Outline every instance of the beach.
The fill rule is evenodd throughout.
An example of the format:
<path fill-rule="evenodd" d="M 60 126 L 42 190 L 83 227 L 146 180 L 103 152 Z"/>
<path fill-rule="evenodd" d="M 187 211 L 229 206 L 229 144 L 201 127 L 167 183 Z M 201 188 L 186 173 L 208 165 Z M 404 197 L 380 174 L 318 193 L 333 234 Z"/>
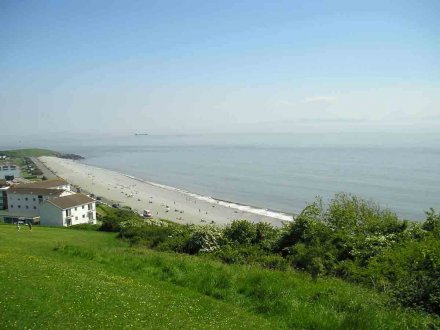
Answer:
<path fill-rule="evenodd" d="M 268 222 L 275 226 L 281 226 L 284 222 L 292 220 L 292 216 L 287 214 L 239 204 L 227 201 L 216 200 L 207 196 L 202 196 L 192 192 L 151 182 L 122 173 L 98 167 L 92 166 L 72 160 L 53 157 L 39 157 L 42 163 L 57 175 L 75 186 L 79 187 L 83 190 L 106 199 L 110 204 L 118 203 L 122 206 L 129 206 L 135 211 L 140 213 L 146 209 L 150 210 L 153 216 L 170 220 L 178 223 L 209 224 L 225 225 L 236 219 L 246 219 L 253 222 Z"/>

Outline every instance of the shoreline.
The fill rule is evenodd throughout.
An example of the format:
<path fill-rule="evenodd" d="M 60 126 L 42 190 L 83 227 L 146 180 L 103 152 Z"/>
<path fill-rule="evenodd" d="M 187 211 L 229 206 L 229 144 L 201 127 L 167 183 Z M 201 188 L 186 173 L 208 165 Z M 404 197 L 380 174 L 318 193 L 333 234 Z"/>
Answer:
<path fill-rule="evenodd" d="M 156 183 L 121 172 L 85 164 L 73 160 L 44 156 L 39 158 L 47 168 L 73 185 L 78 186 L 87 191 L 115 203 L 131 207 L 135 211 L 140 213 L 144 209 L 150 209 L 155 217 L 159 217 L 180 223 L 191 223 L 195 224 L 212 223 L 223 225 L 227 224 L 236 219 L 246 219 L 253 222 L 268 222 L 275 226 L 281 226 L 286 222 L 292 221 L 293 215 L 234 202 L 201 195 L 178 188 Z"/>

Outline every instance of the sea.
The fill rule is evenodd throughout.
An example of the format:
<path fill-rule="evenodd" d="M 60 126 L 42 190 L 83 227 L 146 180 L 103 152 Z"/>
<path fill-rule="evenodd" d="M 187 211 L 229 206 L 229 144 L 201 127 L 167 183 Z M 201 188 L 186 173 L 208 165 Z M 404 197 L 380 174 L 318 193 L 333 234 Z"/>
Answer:
<path fill-rule="evenodd" d="M 440 133 L 353 133 L 329 132 L 325 133 L 254 134 L 196 134 L 166 135 L 104 134 L 71 134 L 63 133 L 46 136 L 1 137 L 0 149 L 39 147 L 85 156 L 84 163 L 121 172 L 152 182 L 184 190 L 198 195 L 284 213 L 297 214 L 309 203 L 319 196 L 328 201 L 341 191 L 379 203 L 381 207 L 394 211 L 402 218 L 420 221 L 425 219 L 425 211 L 432 207 L 440 211 Z"/>

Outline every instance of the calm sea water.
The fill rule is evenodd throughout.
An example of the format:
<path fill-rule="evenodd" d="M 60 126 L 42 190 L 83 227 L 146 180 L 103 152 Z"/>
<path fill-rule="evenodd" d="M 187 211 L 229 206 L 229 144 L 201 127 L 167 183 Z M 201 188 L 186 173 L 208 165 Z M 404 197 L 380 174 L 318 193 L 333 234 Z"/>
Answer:
<path fill-rule="evenodd" d="M 118 136 L 60 136 L 56 138 L 28 137 L 18 141 L 3 139 L 0 145 L 1 149 L 31 146 L 53 148 L 60 151 L 77 153 L 86 157 L 85 163 L 116 170 L 155 182 L 176 187 L 207 196 L 290 213 L 297 213 L 317 196 L 328 199 L 338 192 L 352 193 L 376 201 L 407 219 L 424 219 L 424 211 L 431 207 L 440 209 L 440 136 L 433 134 L 330 134 L 221 135 L 143 136 L 122 135 Z"/>

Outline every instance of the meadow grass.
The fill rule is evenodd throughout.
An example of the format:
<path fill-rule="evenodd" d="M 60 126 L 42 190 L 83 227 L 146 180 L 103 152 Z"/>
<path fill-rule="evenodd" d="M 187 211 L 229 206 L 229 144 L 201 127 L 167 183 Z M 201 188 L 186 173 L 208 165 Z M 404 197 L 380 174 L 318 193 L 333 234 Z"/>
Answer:
<path fill-rule="evenodd" d="M 366 289 L 337 280 L 325 278 L 314 281 L 306 274 L 291 271 L 287 272 L 265 270 L 255 266 L 226 265 L 204 258 L 130 247 L 111 233 L 36 227 L 31 231 L 24 230 L 17 232 L 14 226 L 0 225 L 0 323 L 3 328 L 39 328 L 52 329 L 64 327 L 71 328 L 146 328 L 163 329 L 175 327 L 182 329 L 258 328 L 325 329 L 345 328 L 372 329 L 432 329 L 439 325 L 439 320 L 433 316 L 393 307 L 387 297 Z"/>

